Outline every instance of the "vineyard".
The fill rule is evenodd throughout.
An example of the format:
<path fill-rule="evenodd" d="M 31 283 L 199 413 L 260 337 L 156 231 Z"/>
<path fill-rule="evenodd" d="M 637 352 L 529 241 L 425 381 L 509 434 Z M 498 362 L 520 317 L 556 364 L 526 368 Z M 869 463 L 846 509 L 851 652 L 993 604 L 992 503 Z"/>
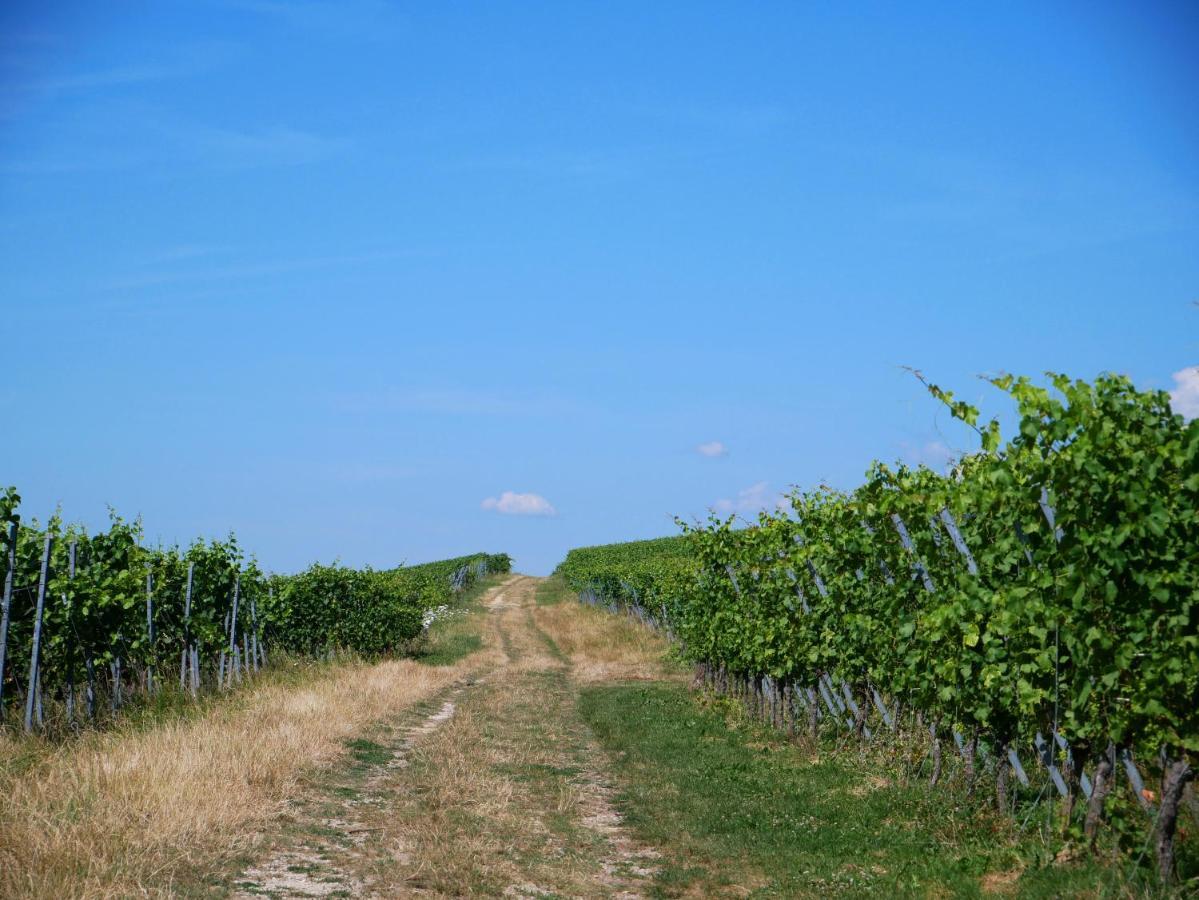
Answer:
<path fill-rule="evenodd" d="M 980 437 L 981 451 L 963 456 L 945 476 L 922 466 L 872 464 L 863 484 L 848 493 L 825 487 L 792 493 L 787 511 L 764 512 L 747 528 L 728 518 L 687 525 L 679 537 L 573 550 L 558 570 L 585 599 L 624 609 L 669 633 L 715 691 L 737 696 L 766 721 L 791 731 L 833 729 L 866 742 L 923 746 L 921 768 L 934 784 L 951 765 L 972 791 L 983 776 L 993 780 L 997 805 L 1011 812 L 1058 795 L 1065 829 L 1093 845 L 1105 822 L 1137 852 L 1151 834 L 1163 880 L 1174 876 L 1177 821 L 1187 806 L 1196 814 L 1190 783 L 1199 746 L 1199 424 L 1172 413 L 1166 393 L 1138 391 L 1126 378 L 1105 375 L 1090 383 L 1053 375 L 1050 388 L 1007 376 L 990 381 L 1015 404 L 1017 431 L 1005 442 L 997 419 L 980 424 L 978 411 L 932 384 L 927 389 Z"/>
<path fill-rule="evenodd" d="M 20 522 L 18 493 L 10 487 L 0 497 L 5 578 L 0 623 L 0 717 L 10 723 L 19 718 L 27 731 L 37 728 L 69 728 L 114 714 L 133 696 L 150 697 L 168 688 L 196 695 L 202 690 L 228 687 L 266 666 L 271 654 L 323 657 L 343 650 L 370 657 L 401 651 L 423 632 L 425 611 L 445 603 L 487 573 L 509 571 L 508 556 L 479 554 L 420 565 L 378 570 L 316 564 L 296 575 L 265 574 L 234 538 L 195 542 L 186 548 L 144 548 L 140 524 L 112 516 L 108 530 L 92 534 L 55 516 L 42 526 Z"/>

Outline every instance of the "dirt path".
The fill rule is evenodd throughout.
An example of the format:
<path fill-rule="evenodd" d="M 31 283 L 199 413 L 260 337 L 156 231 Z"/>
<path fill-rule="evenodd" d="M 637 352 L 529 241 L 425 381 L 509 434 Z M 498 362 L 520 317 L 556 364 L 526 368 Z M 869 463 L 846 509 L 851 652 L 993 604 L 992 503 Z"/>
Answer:
<path fill-rule="evenodd" d="M 351 762 L 328 775 L 294 803 L 269 855 L 247 868 L 235 882 L 236 895 L 291 897 L 376 896 L 640 897 L 653 876 L 657 854 L 630 837 L 613 805 L 607 761 L 576 710 L 577 685 L 609 673 L 623 677 L 653 676 L 660 649 L 637 637 L 612 638 L 612 628 L 575 604 L 537 607 L 535 595 L 540 579 L 514 575 L 484 598 L 483 649 L 468 659 L 467 674 L 445 692 L 353 745 Z"/>

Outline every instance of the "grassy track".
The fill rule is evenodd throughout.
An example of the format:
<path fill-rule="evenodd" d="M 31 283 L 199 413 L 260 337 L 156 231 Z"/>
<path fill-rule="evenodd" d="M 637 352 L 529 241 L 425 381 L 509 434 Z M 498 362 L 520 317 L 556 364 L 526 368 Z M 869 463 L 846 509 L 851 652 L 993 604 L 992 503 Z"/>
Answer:
<path fill-rule="evenodd" d="M 607 760 L 577 711 L 576 666 L 593 646 L 607 664 L 653 667 L 665 651 L 662 642 L 642 634 L 632 644 L 612 639 L 571 643 L 570 636 L 624 633 L 627 624 L 574 604 L 560 604 L 551 611 L 535 603 L 536 579 L 514 577 L 489 594 L 481 615 L 446 621 L 430 635 L 433 645 L 460 644 L 462 635 L 481 625 L 483 650 L 465 658 L 461 677 L 439 694 L 355 744 L 355 752 L 298 797 L 271 842 L 271 852 L 229 879 L 240 896 L 484 896 L 601 898 L 642 896 L 657 853 L 630 840 L 608 798 L 615 792 L 607 777 Z"/>
<path fill-rule="evenodd" d="M 1135 896 L 1117 869 L 1092 860 L 1057 866 L 1007 819 L 980 810 L 952 790 L 909 786 L 858 750 L 792 743 L 747 722 L 738 706 L 687 690 L 688 674 L 661 638 L 631 620 L 576 603 L 561 580 L 514 576 L 477 589 L 459 603 L 461 613 L 434 623 L 417 659 L 368 664 L 348 661 L 268 676 L 193 714 L 132 722 L 128 729 L 90 735 L 57 752 L 14 751 L 0 772 L 0 896 L 349 896 L 662 897 L 985 896 Z"/>
<path fill-rule="evenodd" d="M 625 786 L 617 801 L 636 836 L 666 851 L 655 889 L 663 896 L 751 895 L 765 897 L 826 896 L 977 896 L 1003 894 L 1038 897 L 1126 895 L 1116 870 L 1097 865 L 1035 866 L 1037 848 L 1031 840 L 1019 841 L 1010 822 L 972 808 L 948 791 L 929 792 L 923 784 L 905 788 L 853 752 L 806 751 L 738 720 L 738 710 L 728 701 L 704 704 L 678 684 L 608 684 L 583 688 L 579 710 L 616 763 L 616 775 Z"/>

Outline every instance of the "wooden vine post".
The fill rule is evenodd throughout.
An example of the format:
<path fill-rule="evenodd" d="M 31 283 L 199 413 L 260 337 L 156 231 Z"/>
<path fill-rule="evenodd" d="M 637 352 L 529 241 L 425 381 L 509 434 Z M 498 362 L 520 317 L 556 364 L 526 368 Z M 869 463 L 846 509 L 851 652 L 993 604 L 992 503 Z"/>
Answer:
<path fill-rule="evenodd" d="M 1169 760 L 1163 752 L 1162 757 L 1163 773 L 1161 803 L 1156 826 L 1155 847 L 1158 859 L 1158 872 L 1163 883 L 1170 884 L 1176 882 L 1175 867 L 1175 837 L 1179 807 L 1187 784 L 1195 779 L 1195 773 L 1186 759 Z"/>

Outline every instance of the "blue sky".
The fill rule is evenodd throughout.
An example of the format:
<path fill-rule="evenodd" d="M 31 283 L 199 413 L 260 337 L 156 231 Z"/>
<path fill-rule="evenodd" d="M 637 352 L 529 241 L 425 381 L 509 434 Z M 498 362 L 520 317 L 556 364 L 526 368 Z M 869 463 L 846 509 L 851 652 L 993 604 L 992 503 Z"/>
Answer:
<path fill-rule="evenodd" d="M 841 4 L 215 2 L 6 4 L 0 12 L 0 424 L 0 482 L 18 484 L 29 516 L 61 506 L 68 518 L 102 524 L 107 504 L 144 519 L 151 541 L 235 532 L 269 569 L 292 570 L 317 559 L 381 566 L 485 549 L 510 551 L 523 571 L 547 573 L 571 546 L 672 533 L 674 515 L 702 516 L 708 507 L 749 513 L 792 484 L 854 486 L 872 458 L 942 463 L 946 451 L 974 446 L 898 366 L 910 365 L 991 411 L 1000 407 L 976 374 L 1117 371 L 1199 406 L 1199 56 L 1199 8 L 1192 4 L 867 4 L 847 16 Z"/>

